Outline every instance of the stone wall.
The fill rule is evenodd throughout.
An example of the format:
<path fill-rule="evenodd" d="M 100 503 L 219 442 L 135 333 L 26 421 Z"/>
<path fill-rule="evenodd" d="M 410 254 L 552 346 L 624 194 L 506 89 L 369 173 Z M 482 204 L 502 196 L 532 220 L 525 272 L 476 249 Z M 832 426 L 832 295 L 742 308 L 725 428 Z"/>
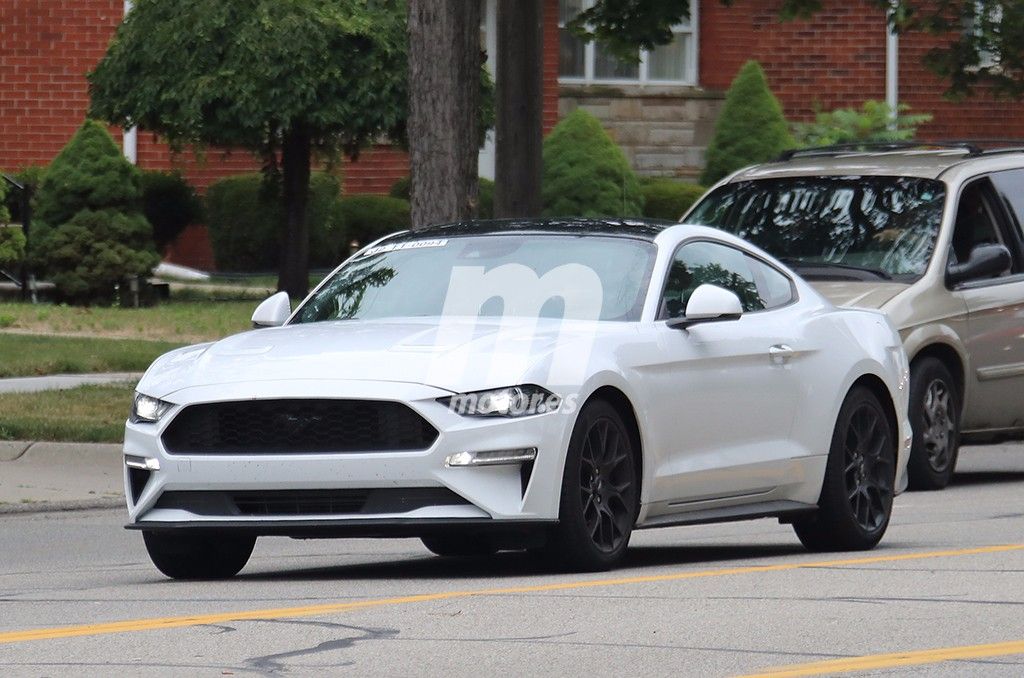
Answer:
<path fill-rule="evenodd" d="M 723 100 L 723 94 L 695 88 L 561 85 L 558 116 L 562 117 L 579 107 L 595 115 L 627 156 L 636 172 L 643 176 L 667 176 L 694 180 L 703 168 L 705 150 L 712 136 L 715 122 Z"/>

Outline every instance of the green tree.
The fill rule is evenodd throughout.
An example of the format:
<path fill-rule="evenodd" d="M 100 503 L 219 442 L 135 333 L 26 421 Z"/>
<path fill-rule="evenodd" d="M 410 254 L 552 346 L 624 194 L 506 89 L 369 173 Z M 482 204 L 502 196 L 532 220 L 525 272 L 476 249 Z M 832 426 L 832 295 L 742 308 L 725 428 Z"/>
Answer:
<path fill-rule="evenodd" d="M 922 32 L 943 37 L 942 42 L 924 55 L 924 64 L 949 83 L 947 93 L 953 97 L 968 95 L 978 86 L 988 86 L 996 96 L 1024 97 L 1024 4 L 1018 0 L 868 0 L 871 4 L 887 14 L 894 30 L 899 33 Z M 595 39 L 606 45 L 621 58 L 637 60 L 639 48 L 649 49 L 673 40 L 672 26 L 689 18 L 690 0 L 596 0 L 592 7 L 578 15 L 570 24 L 570 28 L 586 39 Z M 824 0 L 783 0 L 777 5 L 780 20 L 808 19 L 824 7 Z M 735 0 L 721 0 L 727 6 Z"/>
<path fill-rule="evenodd" d="M 794 146 L 781 106 L 770 90 L 763 71 L 757 61 L 748 61 L 741 69 L 729 88 L 721 113 L 716 123 L 714 135 L 707 150 L 706 164 L 700 183 L 709 186 L 736 170 L 748 165 L 767 161 L 776 157 L 783 151 Z"/>
<path fill-rule="evenodd" d="M 643 198 L 638 181 L 624 154 L 593 115 L 578 108 L 561 121 L 545 139 L 543 147 L 543 194 L 544 214 L 551 216 L 641 216 L 643 207 Z"/>
<path fill-rule="evenodd" d="M 141 175 L 143 196 L 143 212 L 153 228 L 153 237 L 158 250 L 162 252 L 189 224 L 198 223 L 202 220 L 202 203 L 195 190 L 179 172 L 143 171 Z"/>
<path fill-rule="evenodd" d="M 75 303 L 111 302 L 115 286 L 126 279 L 147 274 L 160 260 L 153 246 L 151 226 L 141 212 L 141 192 L 139 171 L 127 161 L 103 125 L 88 119 L 55 159 L 48 169 L 38 191 L 31 247 L 35 263 L 55 284 L 60 297 Z"/>
<path fill-rule="evenodd" d="M 918 126 L 932 120 L 931 114 L 911 114 L 909 105 L 900 105 L 895 112 L 886 102 L 867 100 L 860 109 L 845 108 L 816 114 L 814 122 L 807 123 L 799 122 L 793 124 L 793 135 L 798 146 L 805 147 L 823 146 L 843 143 L 900 141 L 914 139 Z"/>
<path fill-rule="evenodd" d="M 137 0 L 96 69 L 90 74 L 91 114 L 123 127 L 137 126 L 162 134 L 176 147 L 207 144 L 246 148 L 262 155 L 268 180 L 280 180 L 284 206 L 284 234 L 278 288 L 303 297 L 308 289 L 309 233 L 307 211 L 311 165 L 314 154 L 355 156 L 367 143 L 401 126 L 405 115 L 407 90 L 404 3 L 399 0 L 192 0 Z"/>

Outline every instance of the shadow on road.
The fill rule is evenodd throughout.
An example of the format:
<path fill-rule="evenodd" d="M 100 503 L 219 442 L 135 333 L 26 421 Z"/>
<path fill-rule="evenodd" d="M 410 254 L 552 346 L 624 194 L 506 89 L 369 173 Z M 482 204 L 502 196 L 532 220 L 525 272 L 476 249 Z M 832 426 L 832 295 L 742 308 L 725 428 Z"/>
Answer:
<path fill-rule="evenodd" d="M 444 558 L 428 555 L 421 557 L 390 560 L 379 560 L 369 563 L 239 574 L 236 579 L 254 581 L 293 581 L 343 579 L 347 580 L 480 579 L 498 579 L 507 577 L 548 576 L 567 573 L 549 565 L 541 557 L 522 552 L 504 552 L 492 557 L 474 558 Z M 798 543 L 790 544 L 634 546 L 628 550 L 622 567 L 615 571 L 604 573 L 584 573 L 583 576 L 600 577 L 635 576 L 624 570 L 663 566 L 705 564 L 712 566 L 735 561 L 756 560 L 763 565 L 763 560 L 806 553 Z"/>
<path fill-rule="evenodd" d="M 969 472 L 958 472 L 954 474 L 951 483 L 952 486 L 966 486 L 986 484 L 991 484 L 1014 483 L 1024 482 L 1024 471 L 971 471 Z"/>

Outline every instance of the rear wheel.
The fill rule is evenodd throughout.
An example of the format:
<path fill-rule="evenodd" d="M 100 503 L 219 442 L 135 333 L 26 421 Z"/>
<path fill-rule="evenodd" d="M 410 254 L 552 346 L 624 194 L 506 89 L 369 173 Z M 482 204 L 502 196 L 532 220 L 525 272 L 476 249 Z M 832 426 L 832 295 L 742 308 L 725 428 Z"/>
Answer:
<path fill-rule="evenodd" d="M 605 401 L 599 400 L 588 404 L 581 410 L 571 437 L 564 470 L 560 502 L 559 523 L 550 536 L 545 551 L 546 555 L 557 564 L 575 570 L 608 570 L 621 560 L 627 547 L 636 518 L 638 503 L 638 483 L 635 451 L 629 431 L 615 408 Z"/>
<path fill-rule="evenodd" d="M 950 371 L 941 361 L 929 356 L 915 362 L 911 370 L 909 411 L 913 433 L 913 443 L 908 465 L 909 488 L 913 490 L 936 490 L 945 488 L 951 480 L 957 461 L 959 442 L 960 395 Z"/>
<path fill-rule="evenodd" d="M 485 537 L 464 535 L 432 535 L 421 537 L 421 541 L 427 549 L 437 555 L 445 557 L 481 557 L 493 555 L 497 552 L 491 541 Z"/>
<path fill-rule="evenodd" d="M 151 560 L 162 573 L 174 579 L 223 579 L 232 577 L 244 567 L 251 555 L 256 541 L 255 536 L 241 536 L 178 534 L 167 532 L 143 532 L 144 541 Z"/>
<path fill-rule="evenodd" d="M 896 449 L 895 436 L 889 419 L 878 398 L 868 388 L 856 387 L 851 390 L 843 404 L 833 434 L 818 510 L 812 515 L 793 522 L 794 529 L 801 542 L 811 551 L 865 550 L 874 547 L 884 534 L 890 519 L 894 493 Z"/>

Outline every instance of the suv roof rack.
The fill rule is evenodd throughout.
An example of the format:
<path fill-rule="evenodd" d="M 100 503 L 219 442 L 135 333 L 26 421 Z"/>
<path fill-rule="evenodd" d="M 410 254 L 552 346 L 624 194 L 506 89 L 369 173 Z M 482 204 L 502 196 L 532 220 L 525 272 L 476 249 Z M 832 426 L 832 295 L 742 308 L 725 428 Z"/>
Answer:
<path fill-rule="evenodd" d="M 967 140 L 933 141 L 914 140 L 900 141 L 856 142 L 789 150 L 782 153 L 776 161 L 785 161 L 800 157 L 831 156 L 854 152 L 866 152 L 881 153 L 914 150 L 960 150 L 970 157 L 1001 153 L 1024 152 L 1024 141 L 1011 139 L 969 139 Z M 998 148 L 984 148 L 997 144 Z"/>

